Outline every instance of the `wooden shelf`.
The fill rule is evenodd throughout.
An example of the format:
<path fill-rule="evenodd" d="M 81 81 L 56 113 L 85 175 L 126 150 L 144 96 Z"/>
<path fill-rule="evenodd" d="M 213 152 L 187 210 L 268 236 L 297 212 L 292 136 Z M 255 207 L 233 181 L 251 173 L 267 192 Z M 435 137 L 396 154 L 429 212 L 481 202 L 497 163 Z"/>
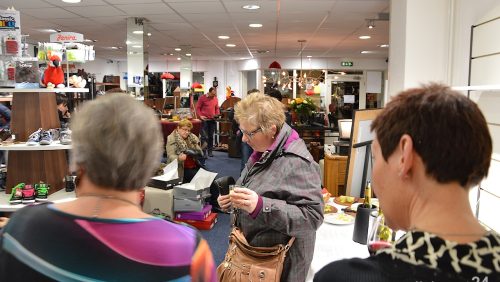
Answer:
<path fill-rule="evenodd" d="M 5 151 L 41 151 L 62 150 L 69 150 L 73 147 L 70 145 L 63 145 L 58 141 L 56 141 L 49 145 L 33 145 L 29 146 L 24 143 L 20 143 L 8 145 L 0 145 L 0 150 Z"/>
<path fill-rule="evenodd" d="M 6 88 L 0 88 L 0 92 L 5 93 L 5 92 L 12 93 L 61 93 L 82 92 L 89 92 L 89 88 L 59 88 L 49 89 L 45 88 L 27 89 Z"/>

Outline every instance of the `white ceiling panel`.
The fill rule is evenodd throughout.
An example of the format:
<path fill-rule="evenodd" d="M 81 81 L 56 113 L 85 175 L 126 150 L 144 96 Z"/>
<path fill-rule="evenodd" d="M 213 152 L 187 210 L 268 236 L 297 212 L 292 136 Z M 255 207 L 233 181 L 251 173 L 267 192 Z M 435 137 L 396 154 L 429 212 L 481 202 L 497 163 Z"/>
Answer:
<path fill-rule="evenodd" d="M 277 14 L 277 0 L 98 0 L 84 0 L 76 4 L 65 3 L 60 0 L 0 0 L 0 9 L 12 6 L 21 11 L 21 26 L 24 33 L 30 33 L 29 41 L 35 44 L 37 40 L 47 41 L 49 35 L 40 31 L 41 28 L 52 28 L 83 33 L 86 38 L 97 39 L 95 46 L 99 57 L 107 56 L 111 59 L 126 59 L 126 52 L 122 50 L 116 51 L 110 50 L 109 46 L 121 46 L 125 48 L 126 32 L 126 17 L 144 17 L 149 20 L 151 34 L 151 59 L 180 45 L 191 45 L 193 58 L 224 59 L 249 56 L 246 46 L 254 50 L 270 50 L 269 53 L 253 55 L 257 57 L 273 58 L 275 49 L 278 55 L 297 57 L 300 46 L 297 39 L 308 39 L 304 52 L 316 56 L 334 57 L 338 55 L 356 57 L 386 57 L 388 50 L 376 46 L 388 43 L 389 35 L 389 26 L 387 21 L 376 21 L 376 28 L 371 30 L 366 29 L 366 18 L 377 18 L 379 13 L 389 11 L 390 0 L 281 0 L 280 15 Z M 253 3 L 260 5 L 260 9 L 251 11 L 242 9 L 243 5 Z M 249 28 L 248 23 L 263 23 L 263 28 Z M 378 53 L 367 55 L 359 54 L 360 50 L 372 50 Z M 231 36 L 231 40 L 221 40 L 216 37 L 223 34 Z M 358 35 L 369 35 L 373 37 L 369 40 L 360 40 Z M 228 43 L 233 43 L 238 46 L 234 48 L 224 47 Z M 278 33 L 276 37 L 276 23 L 279 23 Z"/>
<path fill-rule="evenodd" d="M 113 16 L 117 16 L 121 15 L 123 16 L 127 15 L 125 13 L 111 6 L 107 5 L 108 6 L 95 6 L 73 7 L 65 7 L 67 10 L 85 17 L 96 17 Z"/>
<path fill-rule="evenodd" d="M 106 5 L 107 3 L 102 0 L 83 0 L 79 3 L 69 3 L 63 2 L 60 0 L 44 0 L 42 1 L 47 2 L 55 6 L 64 7 L 74 7 L 79 6 L 98 5 Z M 32 0 L 26 1 L 16 0 L 19 2 L 35 2 Z M 17 3 L 15 6 L 17 7 Z"/>
<path fill-rule="evenodd" d="M 225 11 L 223 7 L 219 1 L 214 1 L 194 2 L 185 1 L 179 2 L 169 3 L 170 7 L 176 11 L 181 14 L 187 14 L 191 13 L 196 14 L 219 13 L 224 13 Z"/>
<path fill-rule="evenodd" d="M 72 13 L 60 8 L 27 8 L 21 10 L 21 15 L 25 14 L 41 19 L 66 18 L 71 18 L 78 17 L 78 14 Z M 22 23 L 22 17 L 21 19 L 21 25 Z"/>
<path fill-rule="evenodd" d="M 123 11 L 129 15 L 134 16 L 147 17 L 150 15 L 159 15 L 174 14 L 173 10 L 163 3 L 151 3 L 147 4 L 143 4 L 139 5 L 135 4 L 121 5 L 115 5 L 116 8 Z"/>

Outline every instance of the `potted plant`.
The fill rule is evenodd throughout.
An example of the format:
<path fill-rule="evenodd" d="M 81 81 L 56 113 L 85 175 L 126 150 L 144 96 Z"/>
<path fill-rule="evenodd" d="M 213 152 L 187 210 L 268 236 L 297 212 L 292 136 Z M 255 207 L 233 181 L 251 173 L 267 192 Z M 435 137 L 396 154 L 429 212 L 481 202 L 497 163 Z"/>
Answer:
<path fill-rule="evenodd" d="M 317 110 L 315 105 L 313 101 L 309 98 L 299 98 L 301 97 L 291 100 L 290 105 L 291 109 L 295 112 L 298 118 L 298 122 L 301 124 L 309 124 L 309 120 L 312 115 L 313 111 Z"/>

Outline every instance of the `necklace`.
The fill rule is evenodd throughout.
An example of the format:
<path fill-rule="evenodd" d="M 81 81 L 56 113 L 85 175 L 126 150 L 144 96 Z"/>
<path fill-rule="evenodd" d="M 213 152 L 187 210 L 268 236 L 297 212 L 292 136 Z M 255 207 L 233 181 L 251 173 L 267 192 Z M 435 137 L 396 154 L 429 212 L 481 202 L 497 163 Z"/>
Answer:
<path fill-rule="evenodd" d="M 118 197 L 117 197 L 110 195 L 106 195 L 87 193 L 82 194 L 78 195 L 78 198 L 89 197 L 94 197 L 98 199 L 97 203 L 96 204 L 93 209 L 93 218 L 97 218 L 99 214 L 101 211 L 101 201 L 104 200 L 114 200 L 123 202 L 134 206 L 139 208 L 138 204 L 132 201 Z"/>

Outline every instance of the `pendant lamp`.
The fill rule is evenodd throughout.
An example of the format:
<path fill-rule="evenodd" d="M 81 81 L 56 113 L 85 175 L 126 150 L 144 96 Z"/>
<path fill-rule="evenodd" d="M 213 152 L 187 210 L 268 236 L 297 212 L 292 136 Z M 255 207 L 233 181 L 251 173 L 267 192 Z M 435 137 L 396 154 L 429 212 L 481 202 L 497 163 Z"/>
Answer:
<path fill-rule="evenodd" d="M 281 65 L 276 61 L 274 61 L 269 65 L 269 69 L 281 69 Z"/>

